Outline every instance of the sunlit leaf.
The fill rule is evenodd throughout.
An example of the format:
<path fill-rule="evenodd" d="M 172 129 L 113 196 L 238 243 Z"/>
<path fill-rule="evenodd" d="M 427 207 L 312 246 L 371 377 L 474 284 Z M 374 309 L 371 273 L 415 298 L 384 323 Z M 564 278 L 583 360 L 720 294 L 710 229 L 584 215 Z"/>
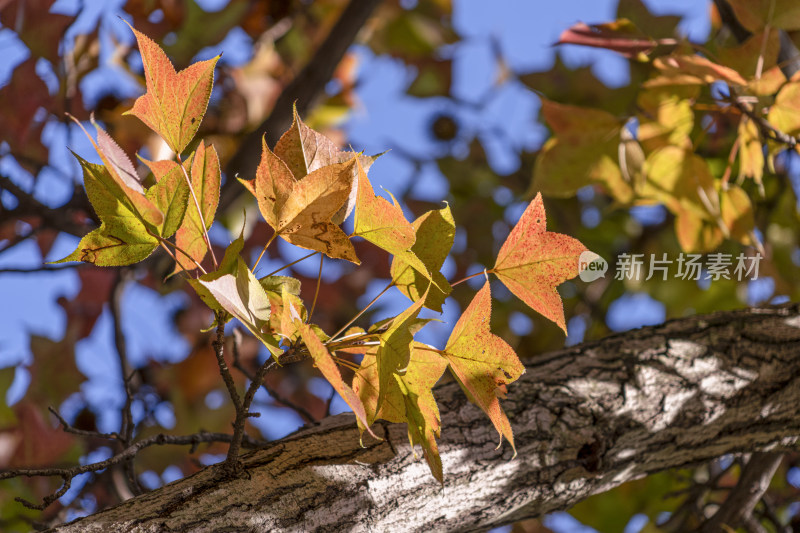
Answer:
<path fill-rule="evenodd" d="M 443 354 L 448 360 L 451 371 L 470 399 L 486 413 L 501 436 L 505 437 L 513 447 L 514 443 L 512 430 L 507 417 L 500 406 L 499 398 L 505 396 L 505 385 L 516 380 L 525 372 L 525 368 L 512 348 L 502 338 L 490 332 L 491 302 L 490 284 L 488 280 L 475 296 L 454 327 Z"/>
<path fill-rule="evenodd" d="M 626 203 L 631 200 L 632 190 L 621 175 L 618 162 L 621 123 L 619 119 L 604 111 L 562 104 L 543 99 L 541 113 L 548 126 L 553 130 L 554 135 L 546 142 L 537 158 L 533 178 L 532 189 L 547 196 L 562 197 L 573 196 L 579 188 L 594 183 L 602 183 L 619 202 Z"/>
<path fill-rule="evenodd" d="M 211 280 L 204 280 L 202 276 L 196 282 L 206 288 L 225 311 L 237 319 L 275 355 L 281 352 L 276 339 L 269 333 L 270 305 L 269 298 L 258 281 L 242 260 L 238 259 L 236 273 L 223 275 Z"/>
<path fill-rule="evenodd" d="M 153 41 L 142 33 L 131 27 L 136 37 L 141 54 L 146 82 L 146 93 L 137 99 L 132 109 L 125 113 L 136 116 L 155 132 L 159 134 L 174 152 L 180 154 L 195 135 L 205 114 L 212 88 L 214 75 L 214 68 L 220 56 L 195 63 L 178 73 L 162 49 Z"/>
<path fill-rule="evenodd" d="M 193 198 L 189 194 L 186 216 L 176 234 L 176 245 L 190 256 L 194 261 L 188 259 L 182 252 L 175 252 L 181 267 L 188 270 L 195 268 L 195 262 L 201 263 L 206 255 L 208 248 L 205 237 L 205 233 L 212 225 L 219 200 L 221 176 L 220 166 L 217 153 L 213 145 L 206 146 L 202 141 L 198 146 L 193 158 L 190 172 L 192 185 L 202 216 L 202 221 Z"/>
<path fill-rule="evenodd" d="M 414 332 L 412 328 L 416 323 L 417 317 L 424 301 L 425 293 L 421 298 L 400 314 L 392 321 L 390 326 L 380 336 L 380 344 L 376 353 L 379 390 L 377 405 L 379 410 L 384 397 L 384 393 L 388 388 L 393 374 L 404 374 L 409 363 L 411 347 Z"/>
<path fill-rule="evenodd" d="M 163 223 L 159 227 L 160 237 L 167 238 L 173 235 L 181 225 L 187 212 L 187 206 L 190 199 L 190 191 L 181 166 L 172 161 L 173 166 L 162 178 L 147 191 L 146 196 L 164 215 Z"/>
<path fill-rule="evenodd" d="M 379 419 L 395 422 L 407 422 L 409 426 L 409 435 L 412 445 L 419 443 L 423 446 L 424 454 L 433 474 L 437 480 L 442 481 L 442 469 L 435 438 L 439 438 L 440 420 L 439 413 L 432 390 L 448 366 L 448 361 L 428 346 L 415 341 L 411 346 L 411 354 L 406 372 L 402 376 L 394 373 L 394 379 L 388 383 L 385 397 L 378 411 L 378 376 L 376 350 L 367 351 L 353 381 L 353 388 L 364 405 L 368 420 L 373 421 Z"/>
<path fill-rule="evenodd" d="M 315 365 L 336 391 L 350 407 L 359 421 L 371 435 L 375 436 L 370 427 L 363 404 L 352 388 L 344 382 L 335 361 L 328 350 L 311 327 L 305 323 L 300 329 L 302 339 L 310 353 Z"/>
<path fill-rule="evenodd" d="M 578 275 L 579 271 L 579 255 L 587 249 L 579 242 L 571 237 L 546 230 L 546 213 L 540 193 L 528 206 L 499 251 L 495 265 L 491 270 L 513 293 L 533 309 L 554 322 L 566 333 L 566 325 L 561 298 L 556 289 L 559 284 Z"/>
<path fill-rule="evenodd" d="M 119 185 L 104 166 L 90 163 L 76 156 L 83 170 L 85 188 L 90 201 L 101 221 L 101 226 L 83 237 L 76 250 L 66 257 L 56 262 L 80 261 L 92 263 L 99 266 L 123 266 L 138 262 L 149 256 L 159 244 L 158 239 L 152 235 L 121 191 Z"/>
<path fill-rule="evenodd" d="M 312 172 L 325 166 L 348 162 L 356 156 L 366 172 L 378 156 L 366 156 L 349 151 L 342 151 L 335 143 L 325 136 L 309 127 L 301 120 L 295 107 L 293 111 L 293 122 L 289 129 L 284 133 L 275 146 L 275 155 L 286 164 L 295 180 L 299 181 Z M 352 170 L 350 194 L 346 202 L 342 207 L 332 218 L 332 222 L 337 225 L 344 221 L 354 209 L 356 201 L 358 180 L 355 166 Z"/>
<path fill-rule="evenodd" d="M 393 203 L 389 203 L 386 199 L 376 196 L 366 172 L 357 160 L 358 182 L 358 200 L 356 204 L 354 230 L 354 235 L 359 236 L 374 244 L 398 258 L 430 279 L 430 274 L 427 268 L 411 250 L 415 242 L 416 236 L 415 230 L 411 223 L 404 216 L 401 208 L 392 195 Z"/>
<path fill-rule="evenodd" d="M 418 218 L 412 225 L 415 231 L 415 242 L 411 249 L 436 280 L 436 285 L 432 286 L 427 274 L 421 273 L 407 264 L 399 257 L 394 258 L 391 267 L 392 278 L 399 290 L 413 301 L 417 301 L 428 290 L 428 295 L 425 301 L 425 307 L 441 312 L 442 305 L 452 289 L 440 270 L 453 244 L 455 235 L 455 225 L 449 205 L 441 209 L 429 211 Z"/>
<path fill-rule="evenodd" d="M 269 225 L 275 230 L 278 226 L 278 215 L 292 192 L 296 182 L 291 170 L 287 167 L 286 163 L 273 153 L 266 144 L 266 140 L 262 138 L 262 153 L 260 162 L 256 172 L 255 180 L 239 180 L 256 198 L 261 214 Z"/>
<path fill-rule="evenodd" d="M 277 221 L 277 233 L 289 242 L 301 247 L 322 252 L 329 257 L 343 259 L 360 264 L 348 236 L 338 226 L 331 222 L 331 218 L 347 200 L 352 184 L 354 159 L 344 163 L 340 163 L 324 166 L 314 171 L 297 183 L 281 208 Z"/>

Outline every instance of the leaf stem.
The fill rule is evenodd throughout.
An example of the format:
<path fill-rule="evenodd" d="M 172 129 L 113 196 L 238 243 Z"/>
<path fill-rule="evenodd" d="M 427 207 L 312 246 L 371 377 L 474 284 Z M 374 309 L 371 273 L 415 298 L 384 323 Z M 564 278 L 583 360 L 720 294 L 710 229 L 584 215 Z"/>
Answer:
<path fill-rule="evenodd" d="M 189 187 L 189 189 L 199 216 L 201 222 L 201 226 L 203 230 L 203 235 L 210 253 L 215 270 L 218 270 L 218 264 L 211 244 L 203 214 L 191 181 L 183 165 L 180 154 L 176 153 L 176 158 Z M 181 251 L 184 255 L 186 253 Z"/>
<path fill-rule="evenodd" d="M 318 298 L 321 282 L 321 277 L 324 259 L 325 256 L 322 254 L 320 254 L 320 261 L 318 274 L 315 292 L 313 302 L 308 316 L 309 323 L 314 312 Z"/>
<path fill-rule="evenodd" d="M 156 234 L 151 233 L 148 231 L 149 234 L 159 240 L 160 244 L 167 252 L 170 256 L 183 271 L 188 274 L 188 273 L 185 269 L 177 259 L 176 255 L 171 252 L 166 246 L 166 243 L 174 248 L 179 252 L 190 258 L 191 260 L 198 268 L 203 274 L 207 274 L 207 272 L 200 264 L 174 243 Z"/>
<path fill-rule="evenodd" d="M 254 271 L 260 262 L 265 253 L 267 249 L 276 237 L 277 235 L 277 231 L 273 233 L 273 234 L 267 242 L 264 247 L 256 261 L 252 269 Z"/>
<path fill-rule="evenodd" d="M 465 277 L 455 282 L 451 283 L 451 287 L 454 287 L 468 280 L 481 275 L 490 273 L 493 271 L 491 270 L 483 270 L 481 271 L 476 273 Z"/>
<path fill-rule="evenodd" d="M 352 324 L 366 312 L 372 305 L 392 287 L 396 284 L 393 280 L 358 313 L 349 321 L 343 326 L 329 339 L 329 343 L 334 340 Z"/>
<path fill-rule="evenodd" d="M 313 252 L 299 259 L 281 267 L 278 269 L 268 274 L 263 277 L 268 277 L 276 274 L 281 271 L 294 265 L 302 261 L 311 257 L 320 252 Z"/>

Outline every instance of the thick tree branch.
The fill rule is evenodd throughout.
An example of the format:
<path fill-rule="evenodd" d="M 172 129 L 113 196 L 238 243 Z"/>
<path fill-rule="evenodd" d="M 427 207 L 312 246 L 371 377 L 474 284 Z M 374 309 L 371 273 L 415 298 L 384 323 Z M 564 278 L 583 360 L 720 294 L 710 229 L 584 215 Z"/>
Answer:
<path fill-rule="evenodd" d="M 263 135 L 265 136 L 269 145 L 273 146 L 279 138 L 280 134 L 290 126 L 292 121 L 292 105 L 294 104 L 301 115 L 307 112 L 332 76 L 342 58 L 355 39 L 360 30 L 381 0 L 351 0 L 325 40 L 305 67 L 284 89 L 277 99 L 269 116 L 257 129 L 247 135 L 228 164 L 226 170 L 228 179 L 222 190 L 219 207 L 219 211 L 224 211 L 243 190 L 232 177 L 239 174 L 244 178 L 253 178 L 260 159 Z"/>
<path fill-rule="evenodd" d="M 362 448 L 352 415 L 334 416 L 242 458 L 247 476 L 221 480 L 215 467 L 58 529 L 64 532 L 124 532 L 250 530 L 312 531 L 317 530 L 380 531 L 479 530 L 566 508 L 591 495 L 608 490 L 624 482 L 667 469 L 699 464 L 727 453 L 778 451 L 796 446 L 800 435 L 800 305 L 778 308 L 742 310 L 675 320 L 662 325 L 619 334 L 594 342 L 539 356 L 527 364 L 527 373 L 509 388 L 509 396 L 503 403 L 515 432 L 517 457 L 506 443 L 497 450 L 498 436 L 481 411 L 469 403 L 454 382 L 436 389 L 442 416 L 441 452 L 445 475 L 444 487 L 435 482 L 424 462 L 414 457 L 403 425 L 376 424 L 375 430 L 384 441 L 366 440 Z"/>

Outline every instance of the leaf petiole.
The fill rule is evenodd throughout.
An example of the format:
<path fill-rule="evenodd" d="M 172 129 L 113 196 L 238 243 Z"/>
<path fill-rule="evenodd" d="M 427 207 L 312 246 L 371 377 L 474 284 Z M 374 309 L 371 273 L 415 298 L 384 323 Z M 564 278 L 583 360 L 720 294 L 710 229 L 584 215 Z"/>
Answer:
<path fill-rule="evenodd" d="M 384 294 L 392 287 L 396 284 L 393 280 L 358 313 L 335 333 L 330 337 L 329 342 L 333 341 L 339 335 L 343 332 L 359 318 Z"/>
<path fill-rule="evenodd" d="M 493 272 L 493 270 L 485 270 L 481 271 L 465 277 L 455 282 L 451 283 L 451 287 L 454 287 L 468 280 L 484 274 L 488 274 Z"/>
<path fill-rule="evenodd" d="M 256 261 L 253 267 L 253 270 L 255 270 L 266 251 L 277 235 L 276 231 L 270 238 L 265 245 L 259 256 Z"/>
<path fill-rule="evenodd" d="M 219 266 L 214 253 L 207 230 L 206 223 L 191 180 L 185 168 L 184 167 L 179 153 L 176 153 L 176 158 L 179 165 L 186 180 L 197 211 L 202 226 L 204 239 L 210 253 L 215 270 L 217 270 Z M 180 251 L 185 255 L 186 252 Z"/>

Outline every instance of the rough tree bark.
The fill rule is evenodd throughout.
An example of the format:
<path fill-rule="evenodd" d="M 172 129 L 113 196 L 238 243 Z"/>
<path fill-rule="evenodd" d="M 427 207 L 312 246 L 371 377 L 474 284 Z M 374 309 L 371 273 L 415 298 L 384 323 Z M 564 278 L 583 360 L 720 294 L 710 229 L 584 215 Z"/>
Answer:
<path fill-rule="evenodd" d="M 362 449 L 352 414 L 339 415 L 245 456 L 246 477 L 221 481 L 214 467 L 58 529 L 62 532 L 246 531 L 469 531 L 499 525 L 568 507 L 589 496 L 646 475 L 671 468 L 697 464 L 728 453 L 792 449 L 800 437 L 800 303 L 778 308 L 741 310 L 680 319 L 540 356 L 528 363 L 525 376 L 510 386 L 504 405 L 516 434 L 517 457 L 507 443 L 497 450 L 498 435 L 481 412 L 467 400 L 454 382 L 437 388 L 444 427 L 440 445 L 445 474 L 444 487 L 436 484 L 423 461 L 414 458 L 403 425 L 376 425 L 376 433 L 386 438 L 381 442 L 369 440 Z"/>

